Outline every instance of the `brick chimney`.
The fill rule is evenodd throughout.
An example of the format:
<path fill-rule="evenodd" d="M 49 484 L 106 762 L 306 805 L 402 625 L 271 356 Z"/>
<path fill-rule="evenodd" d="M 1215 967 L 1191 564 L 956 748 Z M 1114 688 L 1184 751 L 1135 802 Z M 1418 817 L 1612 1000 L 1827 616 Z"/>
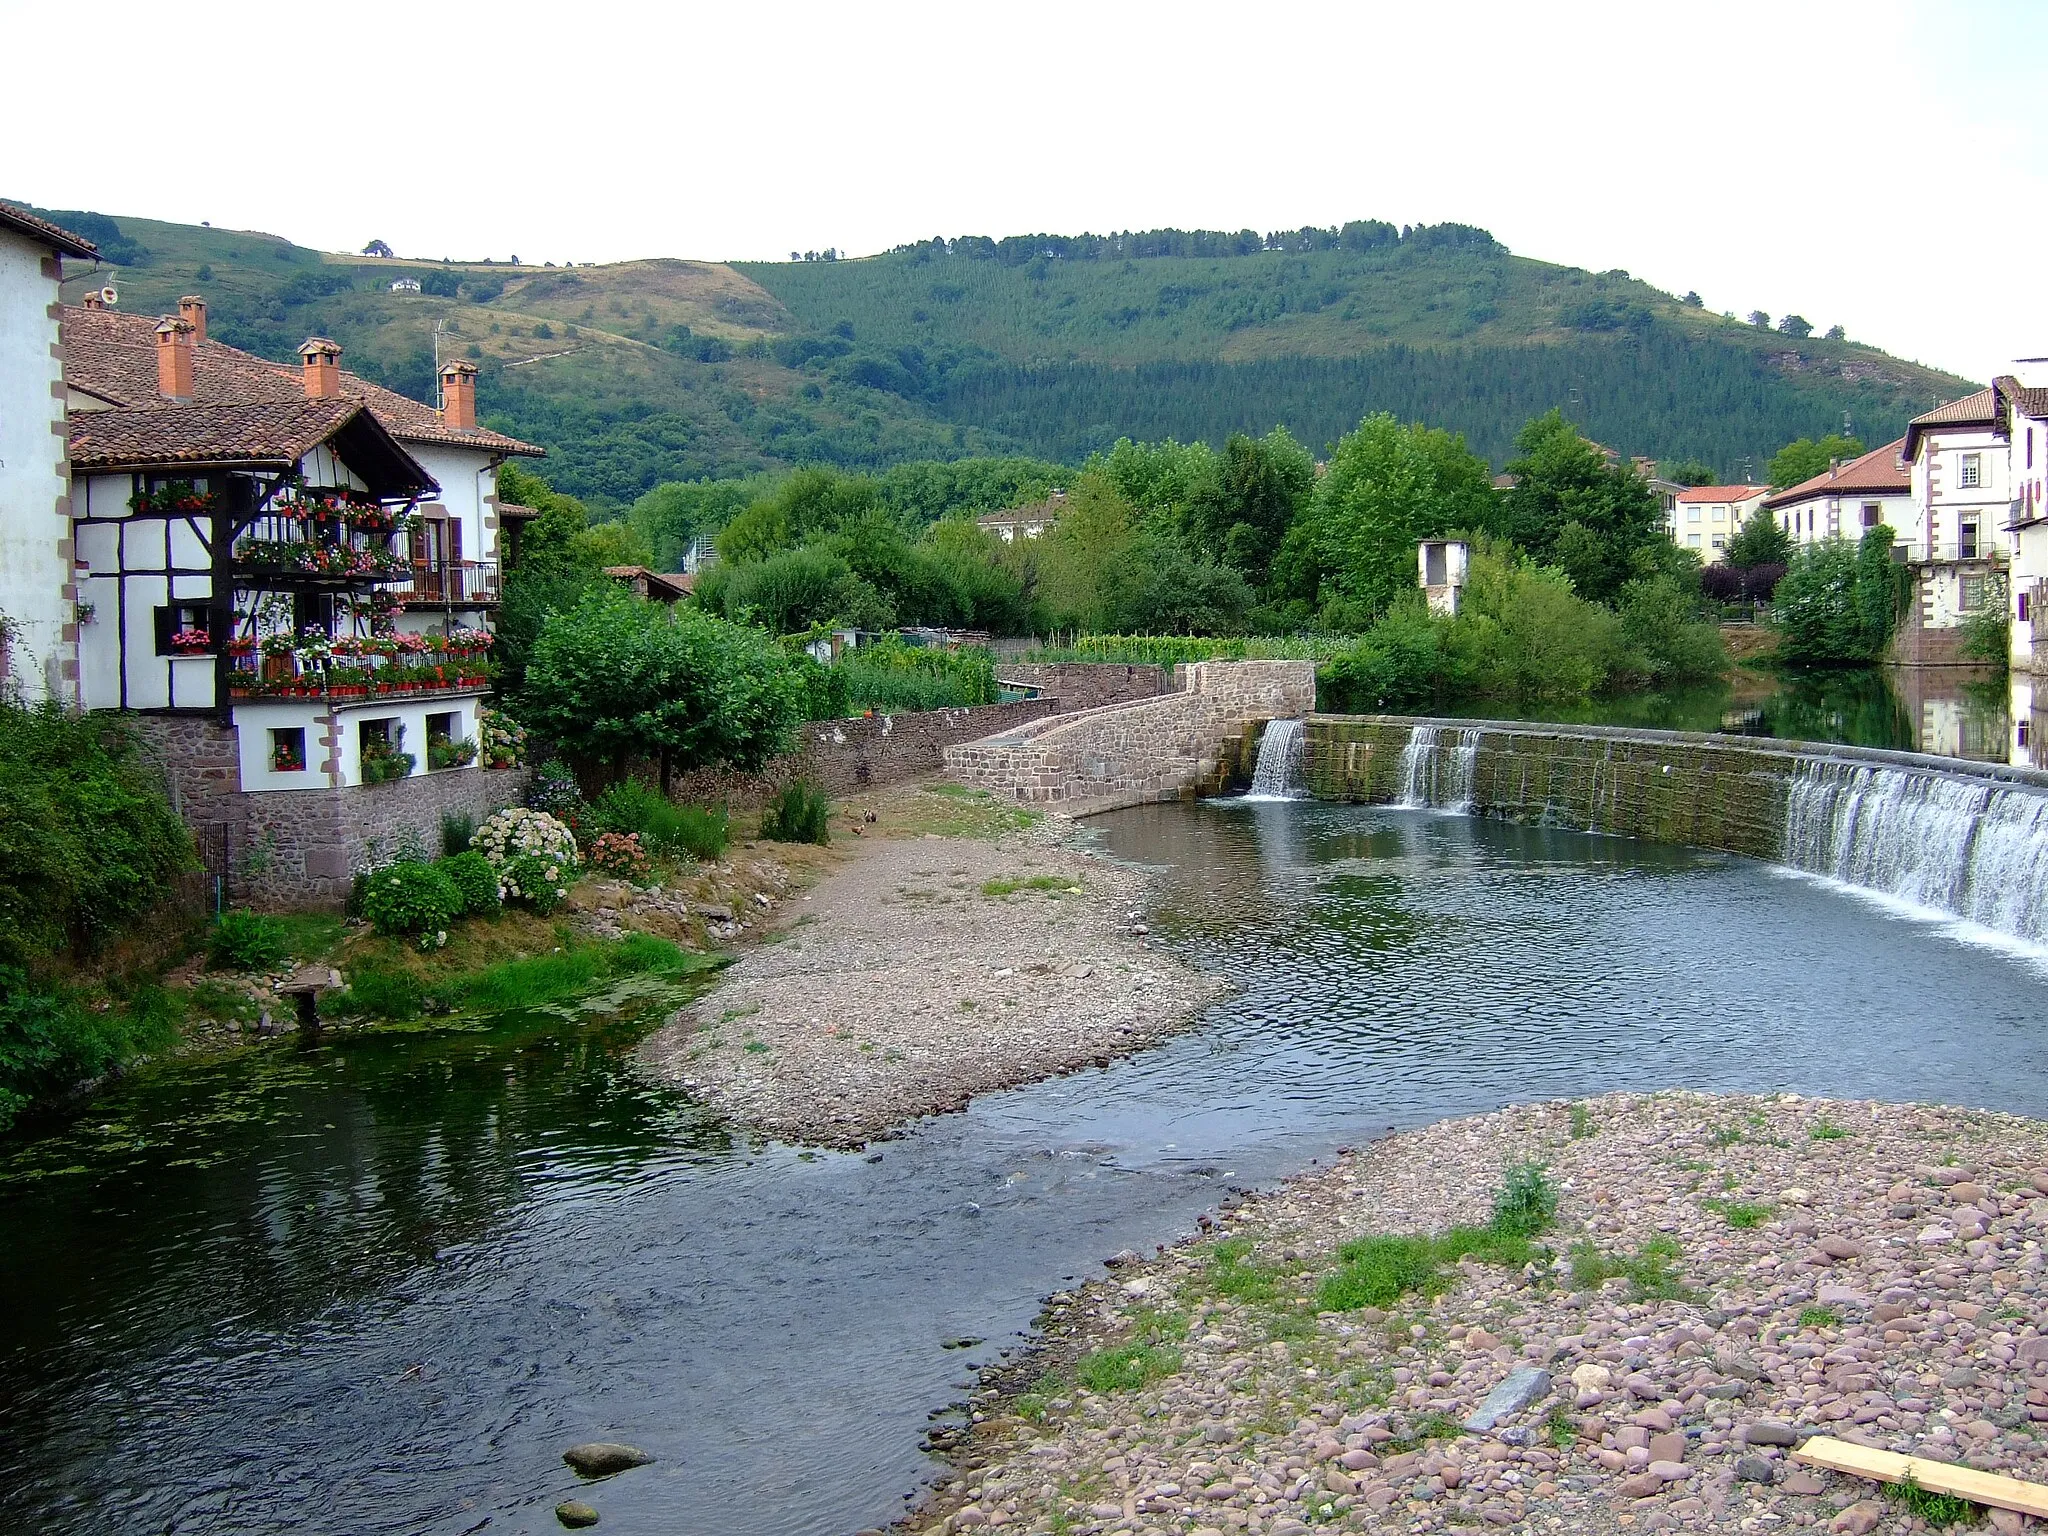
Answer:
<path fill-rule="evenodd" d="M 99 289 L 89 290 L 82 296 L 81 304 L 84 309 L 91 310 L 102 310 L 105 306 Z"/>
<path fill-rule="evenodd" d="M 312 337 L 303 343 L 300 350 L 304 391 L 308 398 L 335 398 L 340 395 L 339 364 L 341 349 L 338 344 L 326 338 Z"/>
<path fill-rule="evenodd" d="M 188 295 L 180 298 L 178 302 L 179 315 L 193 328 L 195 345 L 207 340 L 207 303 L 202 296 Z"/>
<path fill-rule="evenodd" d="M 477 426 L 475 392 L 477 368 L 468 362 L 451 362 L 441 369 L 443 403 L 442 414 L 444 426 L 457 429 L 473 429 Z"/>
<path fill-rule="evenodd" d="M 156 328 L 158 385 L 160 394 L 169 400 L 188 401 L 192 398 L 194 381 L 194 355 L 193 326 L 183 318 L 165 316 Z"/>

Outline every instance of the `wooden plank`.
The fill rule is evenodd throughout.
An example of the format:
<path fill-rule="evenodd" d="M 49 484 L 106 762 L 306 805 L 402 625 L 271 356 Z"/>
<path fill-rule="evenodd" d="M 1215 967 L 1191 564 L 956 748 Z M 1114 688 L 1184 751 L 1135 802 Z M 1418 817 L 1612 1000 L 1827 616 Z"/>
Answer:
<path fill-rule="evenodd" d="M 1929 1459 L 1915 1458 L 1818 1435 L 1806 1440 L 1792 1455 L 1793 1461 L 1895 1484 L 1911 1478 L 1919 1487 L 1932 1492 L 1948 1494 L 1982 1504 L 2048 1518 L 2048 1486 Z"/>

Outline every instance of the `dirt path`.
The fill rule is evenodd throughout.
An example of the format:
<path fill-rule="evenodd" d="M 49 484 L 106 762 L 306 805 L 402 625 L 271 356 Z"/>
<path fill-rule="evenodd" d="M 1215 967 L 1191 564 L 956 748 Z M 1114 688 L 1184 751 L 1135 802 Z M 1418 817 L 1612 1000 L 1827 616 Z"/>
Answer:
<path fill-rule="evenodd" d="M 836 1146 L 858 1145 L 918 1116 L 959 1108 L 979 1093 L 1093 1065 L 1152 1044 L 1190 1021 L 1224 986 L 1147 943 L 1142 919 L 1143 881 L 1137 873 L 1064 845 L 1046 825 L 1010 826 L 993 837 L 919 832 L 933 808 L 974 810 L 984 800 L 919 789 L 880 800 L 877 822 L 840 867 L 784 905 L 794 919 L 781 938 L 744 955 L 717 989 L 642 1045 L 643 1059 L 698 1098 L 779 1138 Z"/>

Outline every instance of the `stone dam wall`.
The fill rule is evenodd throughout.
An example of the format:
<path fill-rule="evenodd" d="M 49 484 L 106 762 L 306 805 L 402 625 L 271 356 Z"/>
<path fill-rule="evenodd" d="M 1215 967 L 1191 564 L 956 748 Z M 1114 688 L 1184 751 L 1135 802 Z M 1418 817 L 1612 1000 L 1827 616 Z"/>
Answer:
<path fill-rule="evenodd" d="M 2048 790 L 2048 774 L 2031 770 L 1843 746 L 1747 737 L 1552 724 L 1383 716 L 1315 715 L 1304 723 L 1303 780 L 1316 798 L 1371 803 L 1429 804 L 1484 815 L 1721 850 L 1765 860 L 1787 862 L 1788 813 L 1795 786 L 1821 764 L 1896 770 L 1953 785 Z"/>
<path fill-rule="evenodd" d="M 1181 690 L 1150 699 L 1064 714 L 1016 730 L 946 748 L 944 766 L 954 780 L 1019 802 L 1089 810 L 1214 793 L 1246 775 L 1259 730 L 1268 719 L 1301 717 L 1314 707 L 1314 664 L 1307 661 L 1202 662 L 1186 667 Z"/>

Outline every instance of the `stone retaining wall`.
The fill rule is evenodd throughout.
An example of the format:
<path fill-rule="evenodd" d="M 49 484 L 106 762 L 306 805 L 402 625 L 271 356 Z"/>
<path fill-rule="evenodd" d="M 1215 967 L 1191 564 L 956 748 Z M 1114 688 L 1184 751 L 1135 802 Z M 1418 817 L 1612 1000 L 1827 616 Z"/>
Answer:
<path fill-rule="evenodd" d="M 1175 691 L 1178 685 L 1165 668 L 1155 665 L 1132 665 L 1108 663 L 998 663 L 996 670 L 1000 683 L 1037 688 L 1044 695 L 1058 697 L 1063 712 L 1075 712 L 1107 705 L 1149 699 Z"/>
<path fill-rule="evenodd" d="M 1303 772 L 1308 791 L 1318 798 L 1376 803 L 1399 802 L 1403 787 L 1402 755 L 1418 725 L 1439 730 L 1442 751 L 1454 751 L 1461 731 L 1479 733 L 1469 793 L 1472 813 L 1703 847 L 1769 860 L 1782 858 L 1788 790 L 1799 761 L 1824 758 L 1979 777 L 2038 787 L 2048 785 L 2048 773 L 1892 752 L 1761 738 L 1565 725 L 1403 717 L 1317 715 L 1305 722 Z"/>
<path fill-rule="evenodd" d="M 164 773 L 172 805 L 191 830 L 208 874 L 225 877 L 226 900 L 275 910 L 334 906 L 346 898 L 353 869 L 373 860 L 416 849 L 430 857 L 440 854 L 442 814 L 467 815 L 479 822 L 497 809 L 522 802 L 530 776 L 526 770 L 448 769 L 375 785 L 254 792 L 241 791 L 235 729 L 210 715 L 130 715 L 120 719 Z"/>
<path fill-rule="evenodd" d="M 947 748 L 944 765 L 953 779 L 1021 802 L 1098 808 L 1216 792 L 1233 778 L 1264 720 L 1302 716 L 1314 706 L 1314 664 L 1307 661 L 1202 662 L 1186 669 L 1186 690 L 1135 703 L 1109 705 Z"/>
<path fill-rule="evenodd" d="M 702 770 L 675 776 L 670 796 L 681 803 L 753 808 L 763 806 L 793 780 L 806 778 L 834 796 L 868 787 L 900 783 L 940 771 L 946 746 L 1026 725 L 1060 712 L 1064 700 L 1047 697 L 1008 703 L 808 723 L 802 727 L 797 749 L 772 759 L 758 771 Z M 633 767 L 632 776 L 653 784 L 658 774 L 650 762 Z"/>

